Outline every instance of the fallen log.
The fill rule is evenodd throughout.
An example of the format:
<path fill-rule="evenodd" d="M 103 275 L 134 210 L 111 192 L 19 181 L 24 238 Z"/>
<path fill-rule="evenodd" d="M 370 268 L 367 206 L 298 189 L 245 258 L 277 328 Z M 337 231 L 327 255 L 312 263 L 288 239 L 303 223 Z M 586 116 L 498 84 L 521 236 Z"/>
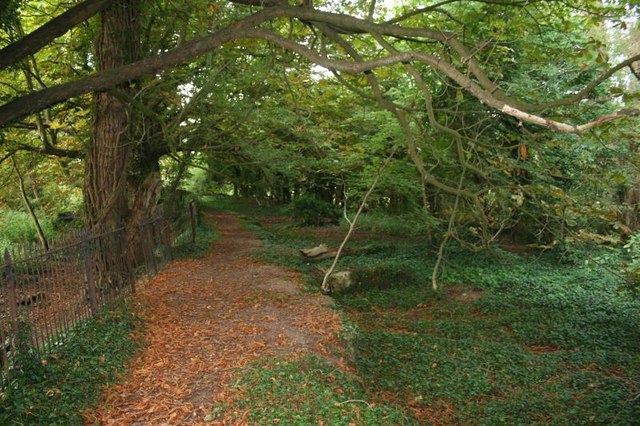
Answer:
<path fill-rule="evenodd" d="M 332 258 L 336 257 L 338 250 L 336 249 L 329 249 L 328 251 L 317 256 L 313 257 L 313 260 L 320 260 Z"/>
<path fill-rule="evenodd" d="M 313 248 L 307 249 L 300 249 L 301 254 L 306 258 L 310 260 L 321 260 L 325 259 L 334 258 L 338 255 L 338 249 L 334 248 L 330 248 L 325 244 L 321 244 L 318 246 Z M 365 253 L 372 248 L 370 246 L 363 247 L 346 249 L 343 250 L 343 254 L 352 254 Z"/>
<path fill-rule="evenodd" d="M 328 246 L 325 244 L 321 244 L 318 246 L 313 248 L 307 249 L 300 249 L 300 251 L 303 255 L 304 256 L 308 258 L 316 258 L 316 257 L 328 252 L 329 250 Z"/>

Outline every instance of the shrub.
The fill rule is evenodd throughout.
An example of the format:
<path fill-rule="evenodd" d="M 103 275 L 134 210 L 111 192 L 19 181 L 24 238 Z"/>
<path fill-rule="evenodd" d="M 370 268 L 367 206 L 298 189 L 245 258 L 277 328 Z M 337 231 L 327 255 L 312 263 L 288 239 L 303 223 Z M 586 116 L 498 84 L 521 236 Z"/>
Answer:
<path fill-rule="evenodd" d="M 361 216 L 358 220 L 357 227 L 362 230 L 370 232 L 397 236 L 410 237 L 429 236 L 431 232 L 437 229 L 439 224 L 437 220 L 426 212 L 421 210 L 417 210 L 400 215 L 390 215 L 381 211 L 371 211 Z"/>
<path fill-rule="evenodd" d="M 333 205 L 325 201 L 319 200 L 313 196 L 305 195 L 291 202 L 290 210 L 293 217 L 298 221 L 304 225 L 315 226 L 319 226 L 325 223 L 337 221 L 339 215 Z"/>

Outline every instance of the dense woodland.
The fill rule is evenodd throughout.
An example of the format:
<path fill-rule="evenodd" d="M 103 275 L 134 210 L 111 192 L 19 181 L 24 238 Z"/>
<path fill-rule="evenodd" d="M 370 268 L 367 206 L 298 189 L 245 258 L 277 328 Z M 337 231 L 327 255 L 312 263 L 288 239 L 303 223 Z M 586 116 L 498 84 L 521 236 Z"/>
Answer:
<path fill-rule="evenodd" d="M 137 225 L 160 211 L 176 220 L 187 212 L 188 203 L 215 195 L 245 200 L 264 208 L 282 207 L 300 226 L 332 226 L 341 221 L 344 232 L 357 211 L 362 212 L 354 228 L 404 239 L 418 260 L 427 257 L 430 267 L 415 266 L 416 282 L 429 289 L 443 282 L 481 283 L 483 276 L 458 275 L 442 265 L 481 262 L 497 265 L 498 280 L 506 279 L 501 248 L 579 265 L 597 265 L 597 273 L 617 277 L 606 292 L 637 291 L 640 274 L 640 9 L 638 1 L 450 0 L 434 1 L 294 0 L 117 0 L 55 1 L 7 0 L 0 5 L 0 248 L 31 239 L 46 247 L 48 239 L 76 226 L 96 230 L 125 225 L 127 238 L 135 241 Z M 344 307 L 356 309 L 364 302 L 346 297 Z M 516 270 L 535 275 L 525 261 Z M 361 338 L 363 347 L 380 335 Z M 385 276 L 383 272 L 368 269 L 370 276 Z M 630 313 L 627 327 L 639 319 Z"/>

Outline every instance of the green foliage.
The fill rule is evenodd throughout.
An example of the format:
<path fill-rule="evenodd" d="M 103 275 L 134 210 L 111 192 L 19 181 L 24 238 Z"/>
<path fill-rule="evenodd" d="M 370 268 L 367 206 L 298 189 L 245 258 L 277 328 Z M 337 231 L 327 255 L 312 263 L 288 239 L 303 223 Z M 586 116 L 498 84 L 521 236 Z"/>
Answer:
<path fill-rule="evenodd" d="M 352 291 L 360 287 L 385 289 L 386 288 L 412 286 L 417 285 L 421 283 L 421 279 L 413 268 L 409 267 L 404 263 L 391 261 L 392 262 L 379 262 L 360 268 L 356 268 L 352 270 L 352 279 L 356 287 Z"/>
<path fill-rule="evenodd" d="M 33 223 L 28 213 L 20 211 L 8 209 L 0 209 L 0 222 L 2 225 L 0 228 L 0 248 L 1 250 L 14 244 L 28 242 L 33 242 L 38 240 L 37 233 Z M 40 215 L 38 218 L 45 234 L 49 237 L 54 234 L 54 227 L 51 221 L 45 215 Z"/>
<path fill-rule="evenodd" d="M 326 201 L 320 200 L 313 196 L 309 195 L 304 195 L 304 196 L 297 198 L 292 202 L 290 207 L 293 218 L 305 225 L 319 226 L 329 221 L 329 222 L 336 221 L 339 216 L 334 206 Z"/>
<path fill-rule="evenodd" d="M 634 424 L 640 415 L 640 407 L 630 401 L 639 394 L 640 302 L 623 289 L 624 280 L 595 260 L 620 263 L 620 253 L 615 250 L 574 251 L 570 258 L 555 252 L 544 254 L 530 252 L 526 258 L 501 250 L 470 252 L 454 245 L 447 251 L 443 269 L 444 290 L 433 292 L 429 280 L 436 250 L 425 240 L 391 239 L 363 233 L 348 246 L 359 250 L 342 258 L 339 268 L 351 269 L 359 285 L 349 291 L 334 295 L 336 302 L 347 314 L 352 327 L 349 345 L 354 354 L 358 373 L 368 391 L 367 398 L 378 401 L 395 401 L 415 413 L 424 413 L 421 422 L 443 422 L 451 424 Z M 328 241 L 316 235 L 312 228 L 301 228 L 278 224 L 260 228 L 268 244 L 260 258 L 286 264 L 308 274 L 317 284 L 316 263 L 305 262 L 297 256 L 296 248 Z"/>
<path fill-rule="evenodd" d="M 83 425 L 84 421 L 78 412 L 91 404 L 99 395 L 102 387 L 115 381 L 141 343 L 132 338 L 134 332 L 140 329 L 140 320 L 131 314 L 127 303 L 102 312 L 97 317 L 74 329 L 65 344 L 52 349 L 51 355 L 40 361 L 34 353 L 21 354 L 15 362 L 21 368 L 14 372 L 8 384 L 0 394 L 0 423 L 8 425 Z"/>
<path fill-rule="evenodd" d="M 257 363 L 238 378 L 236 388 L 242 393 L 242 397 L 234 406 L 234 411 L 239 413 L 250 412 L 246 421 L 253 424 L 319 424 L 344 424 L 373 425 L 406 424 L 409 420 L 405 411 L 392 404 L 378 404 L 372 402 L 356 376 L 340 370 L 331 364 L 314 356 L 306 356 L 295 360 L 275 359 L 263 360 Z M 207 419 L 215 421 L 216 413 L 222 408 L 214 407 Z"/>
<path fill-rule="evenodd" d="M 392 236 L 413 237 L 426 237 L 432 233 L 439 224 L 439 221 L 432 216 L 427 211 L 415 209 L 398 215 L 391 215 L 381 210 L 374 210 L 360 216 L 357 223 L 358 230 L 379 234 L 387 234 Z"/>
<path fill-rule="evenodd" d="M 609 370 L 621 367 L 593 353 L 584 354 L 581 350 L 544 352 L 547 348 L 529 348 L 507 341 L 488 339 L 484 336 L 474 338 L 460 337 L 450 327 L 446 338 L 426 334 L 377 331 L 362 333 L 354 345 L 357 349 L 357 365 L 367 387 L 374 392 L 391 392 L 426 411 L 444 405 L 450 408 L 449 418 L 441 419 L 453 424 L 577 424 L 587 419 L 600 424 L 633 424 L 640 413 L 637 406 L 628 402 L 633 395 L 629 394 L 630 375 L 637 374 L 637 370 L 624 370 L 621 376 Z M 621 355 L 627 366 L 633 368 L 633 357 Z M 461 319 L 455 315 L 449 322 Z"/>
<path fill-rule="evenodd" d="M 207 175 L 206 171 L 200 168 L 193 167 L 189 174 L 189 177 L 183 185 L 187 191 L 193 193 L 196 197 L 200 197 L 212 194 L 212 183 Z"/>
<path fill-rule="evenodd" d="M 624 247 L 627 251 L 629 259 L 624 271 L 631 282 L 632 289 L 636 292 L 640 291 L 640 233 L 634 233 L 629 238 L 626 245 Z"/>
<path fill-rule="evenodd" d="M 549 258 L 522 258 L 505 252 L 481 253 L 473 256 L 458 250 L 448 257 L 445 278 L 450 283 L 467 283 L 464 291 L 481 296 L 466 301 L 427 292 L 423 287 L 399 286 L 391 290 L 367 289 L 337 296 L 338 303 L 348 309 L 361 328 L 353 345 L 356 350 L 358 368 L 370 390 L 383 393 L 393 392 L 426 408 L 444 404 L 451 409 L 449 422 L 489 424 L 506 423 L 547 424 L 573 424 L 587 418 L 598 423 L 632 424 L 640 413 L 637 405 L 627 403 L 639 392 L 633 381 L 639 373 L 637 354 L 640 349 L 640 303 L 620 289 L 621 279 L 599 267 L 583 263 L 561 263 Z"/>

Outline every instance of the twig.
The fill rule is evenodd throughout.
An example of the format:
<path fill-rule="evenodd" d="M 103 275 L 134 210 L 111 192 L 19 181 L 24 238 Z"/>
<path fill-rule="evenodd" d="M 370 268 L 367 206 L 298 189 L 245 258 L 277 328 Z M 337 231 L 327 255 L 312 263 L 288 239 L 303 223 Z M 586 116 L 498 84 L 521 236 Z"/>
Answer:
<path fill-rule="evenodd" d="M 396 151 L 395 146 L 379 170 L 373 182 L 364 197 L 354 217 L 351 221 L 347 218 L 349 225 L 348 231 L 339 247 L 331 267 L 327 270 L 322 281 L 321 290 L 326 293 L 330 293 L 332 289 L 329 285 L 329 279 L 332 273 L 333 273 L 338 262 L 341 254 L 344 248 L 355 228 L 357 221 L 363 210 L 370 195 L 376 187 L 378 182 L 384 171 L 394 156 Z"/>
<path fill-rule="evenodd" d="M 438 290 L 437 276 L 439 268 L 443 258 L 444 250 L 449 239 L 452 233 L 453 224 L 455 223 L 455 218 L 457 214 L 458 205 L 459 205 L 460 194 L 457 194 L 455 200 L 454 207 L 449 220 L 447 231 L 444 236 L 439 248 L 438 255 L 432 274 L 432 284 L 433 290 Z M 460 178 L 458 189 L 462 188 L 465 173 L 466 169 L 463 168 Z"/>
<path fill-rule="evenodd" d="M 341 406 L 348 403 L 353 403 L 357 402 L 365 404 L 370 408 L 371 408 L 371 403 L 368 402 L 363 400 L 358 400 L 354 399 L 352 400 L 348 400 L 333 404 L 336 406 Z"/>

